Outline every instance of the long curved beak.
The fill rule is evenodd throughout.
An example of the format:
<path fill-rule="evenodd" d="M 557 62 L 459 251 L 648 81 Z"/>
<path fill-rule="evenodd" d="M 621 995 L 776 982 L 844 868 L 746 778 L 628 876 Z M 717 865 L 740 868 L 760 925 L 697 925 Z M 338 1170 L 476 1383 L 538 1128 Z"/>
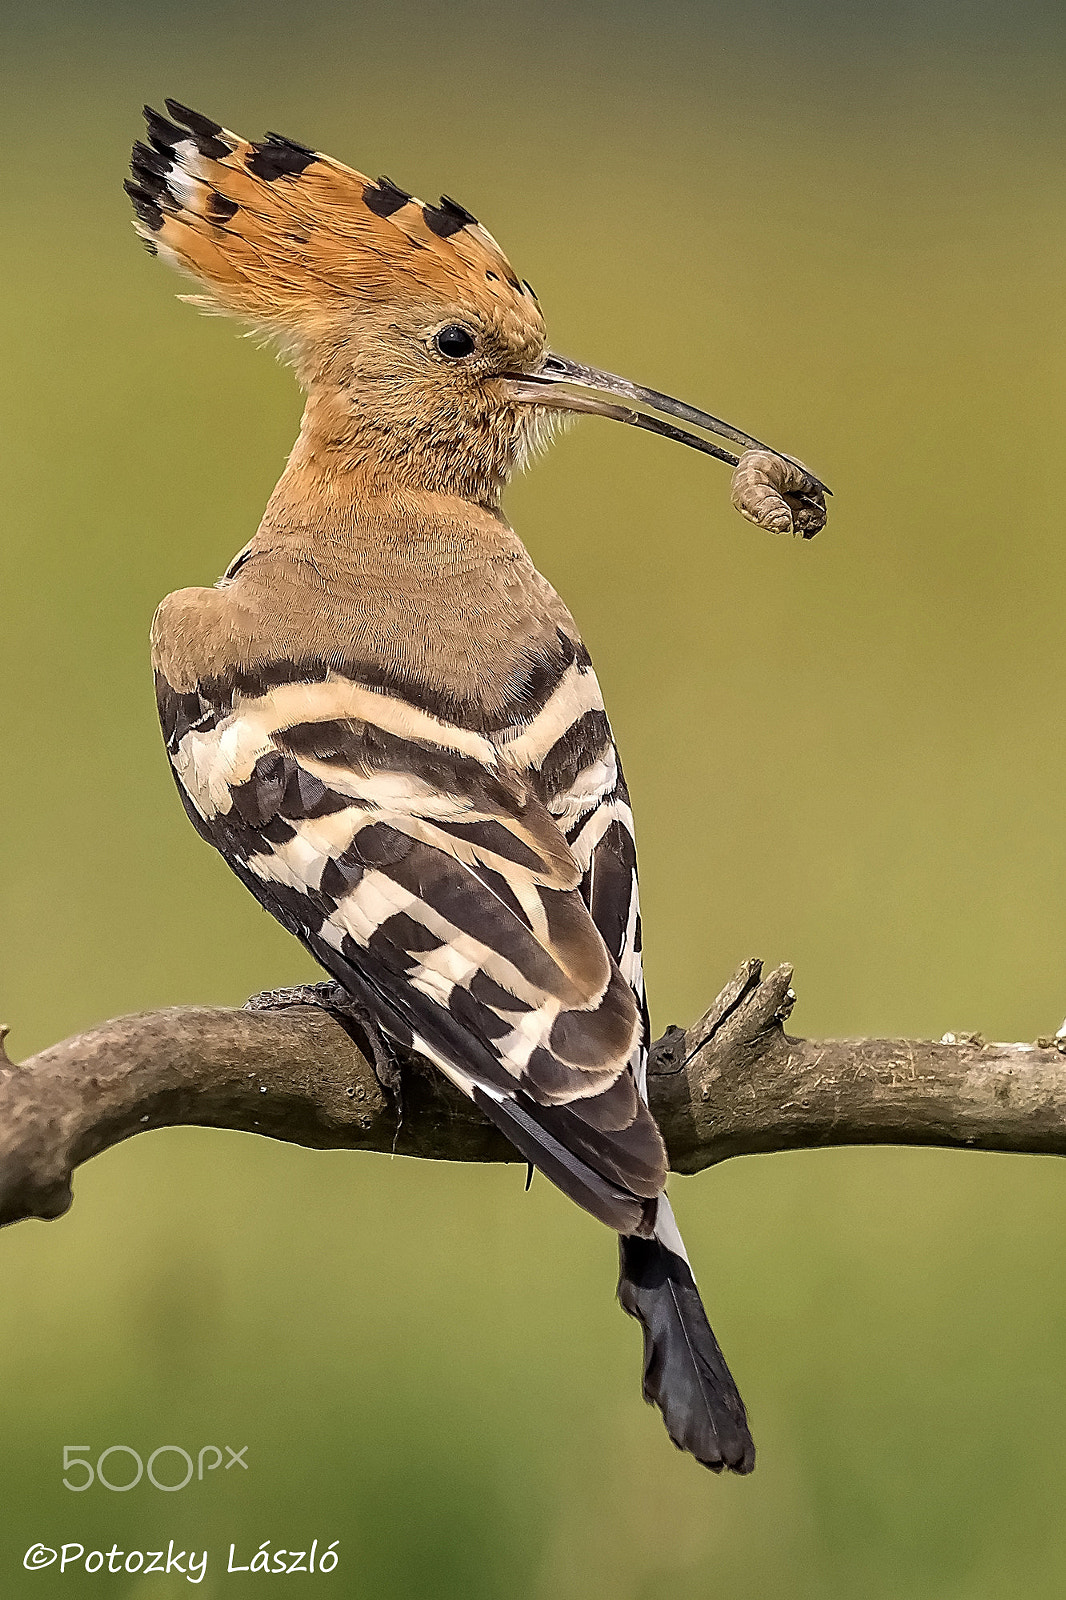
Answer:
<path fill-rule="evenodd" d="M 747 450 L 766 450 L 797 468 L 809 482 L 809 493 L 815 497 L 832 492 L 800 463 L 716 417 L 655 390 L 631 383 L 623 378 L 549 353 L 535 372 L 507 374 L 505 378 L 508 399 L 552 409 L 598 415 L 632 425 L 686 445 L 735 467 L 738 463 L 738 456 L 698 435 L 662 419 L 669 415 L 718 437 L 732 441 Z M 617 396 L 635 404 L 621 405 L 606 396 Z"/>

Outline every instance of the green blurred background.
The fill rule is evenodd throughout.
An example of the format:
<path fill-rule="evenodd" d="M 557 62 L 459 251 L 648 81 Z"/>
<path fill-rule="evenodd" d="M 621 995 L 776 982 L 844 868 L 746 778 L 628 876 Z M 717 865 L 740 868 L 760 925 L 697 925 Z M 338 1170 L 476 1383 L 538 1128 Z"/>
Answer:
<path fill-rule="evenodd" d="M 1066 1007 L 1066 677 L 1062 670 L 1062 17 L 1057 6 L 923 5 L 490 5 L 142 4 L 8 9 L 0 26 L 0 253 L 2 970 L 0 1008 L 16 1058 L 109 1015 L 176 1002 L 238 1003 L 254 990 L 311 976 L 309 962 L 194 836 L 176 802 L 155 723 L 145 636 L 154 605 L 171 588 L 211 581 L 252 531 L 296 430 L 300 401 L 288 373 L 233 329 L 176 304 L 180 284 L 136 247 L 121 183 L 141 101 L 171 94 L 252 135 L 275 127 L 433 197 L 443 188 L 482 215 L 542 298 L 555 347 L 704 405 L 807 459 L 835 488 L 828 530 L 809 547 L 761 535 L 729 510 L 726 469 L 659 441 L 586 421 L 509 493 L 508 512 L 584 627 L 623 747 L 640 830 L 648 973 L 656 1027 L 693 1018 L 742 956 L 796 963 L 796 1032 L 1029 1037 L 1056 1028 Z M 639 1395 L 639 1336 L 613 1305 L 613 1241 L 541 1181 L 524 1197 L 521 1168 L 477 1169 L 300 1150 L 242 1135 L 171 1129 L 117 1148 L 79 1172 L 71 1215 L 0 1237 L 0 1594 L 186 1592 L 185 1580 L 24 1573 L 29 1543 L 211 1548 L 205 1596 L 265 1585 L 222 1573 L 227 1550 L 341 1540 L 334 1594 L 509 1600 L 1062 1596 L 1066 1568 L 1066 1169 L 1054 1160 L 880 1149 L 753 1158 L 673 1185 L 692 1256 L 753 1416 L 762 1461 L 751 1481 L 717 1481 L 677 1454 Z M 178 1495 L 63 1490 L 62 1446 L 248 1444 L 249 1472 L 218 1473 Z"/>

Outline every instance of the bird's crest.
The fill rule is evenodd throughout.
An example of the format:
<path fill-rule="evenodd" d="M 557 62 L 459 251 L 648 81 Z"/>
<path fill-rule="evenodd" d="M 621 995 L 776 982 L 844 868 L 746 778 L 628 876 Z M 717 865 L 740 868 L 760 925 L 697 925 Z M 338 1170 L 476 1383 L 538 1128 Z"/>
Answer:
<path fill-rule="evenodd" d="M 173 100 L 165 101 L 171 120 L 146 106 L 147 141 L 135 143 L 127 189 L 137 214 L 136 229 L 149 247 L 204 283 L 210 293 L 194 303 L 236 314 L 296 344 L 351 307 L 411 299 L 464 307 L 505 330 L 542 340 L 543 324 L 533 291 L 521 282 L 493 238 L 464 207 L 444 195 L 436 206 L 420 201 L 385 177 L 373 180 L 315 150 L 275 133 L 252 143 Z"/>

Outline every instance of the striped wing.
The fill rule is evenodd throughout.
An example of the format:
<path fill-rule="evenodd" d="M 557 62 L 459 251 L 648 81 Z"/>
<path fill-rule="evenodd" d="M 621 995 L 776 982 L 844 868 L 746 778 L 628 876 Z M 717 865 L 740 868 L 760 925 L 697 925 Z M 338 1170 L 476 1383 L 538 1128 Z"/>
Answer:
<path fill-rule="evenodd" d="M 641 1019 L 640 1038 L 631 1064 L 644 1096 L 648 1025 L 641 954 L 641 927 L 634 828 L 629 796 L 608 719 L 603 711 L 594 674 L 577 661 L 567 676 L 586 673 L 591 686 L 582 693 L 564 679 L 552 699 L 571 703 L 570 720 L 561 712 L 547 729 L 537 732 L 544 718 L 539 716 L 520 738 L 533 759 L 529 775 L 562 832 L 581 873 L 579 891 L 606 948 L 635 997 Z"/>
<path fill-rule="evenodd" d="M 642 963 L 642 939 L 635 840 L 629 796 L 606 717 L 602 727 L 588 726 L 580 738 L 584 765 L 573 782 L 549 802 L 565 829 L 565 838 L 582 872 L 580 894 L 610 955 L 633 992 L 641 1018 L 639 1046 L 632 1064 L 645 1099 L 645 1075 L 649 1028 Z"/>
<path fill-rule="evenodd" d="M 281 684 L 227 705 L 160 686 L 160 709 L 175 775 L 190 818 L 258 898 L 371 1012 L 390 1036 L 428 1056 L 502 1127 L 518 1148 L 578 1201 L 620 1231 L 636 1231 L 665 1179 L 665 1154 L 655 1124 L 638 1096 L 633 1068 L 641 1059 L 642 1020 L 630 973 L 618 970 L 632 929 L 633 874 L 617 851 L 619 776 L 602 708 L 579 713 L 595 751 L 567 714 L 591 689 L 565 679 L 534 719 L 492 737 L 445 721 L 399 697 L 330 673 L 320 681 Z M 596 924 L 602 915 L 611 939 L 611 954 Z M 627 871 L 624 915 L 619 883 Z"/>

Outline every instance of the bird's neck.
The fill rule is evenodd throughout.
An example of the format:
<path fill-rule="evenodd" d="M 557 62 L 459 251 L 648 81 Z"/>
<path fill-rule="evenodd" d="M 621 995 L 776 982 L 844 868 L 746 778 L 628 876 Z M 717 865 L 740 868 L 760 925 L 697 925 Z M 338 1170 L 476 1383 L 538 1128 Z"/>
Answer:
<path fill-rule="evenodd" d="M 500 499 L 506 476 L 474 441 L 451 437 L 439 426 L 412 427 L 408 417 L 397 423 L 385 406 L 374 406 L 373 397 L 313 389 L 307 400 L 300 433 L 266 510 L 263 527 L 275 534 L 294 529 L 307 536 L 357 541 L 371 507 L 371 520 L 379 532 L 382 519 L 395 522 L 397 535 L 406 527 L 416 532 L 425 512 L 446 503 L 450 520 L 467 515 L 479 527 L 487 516 L 502 521 Z"/>

